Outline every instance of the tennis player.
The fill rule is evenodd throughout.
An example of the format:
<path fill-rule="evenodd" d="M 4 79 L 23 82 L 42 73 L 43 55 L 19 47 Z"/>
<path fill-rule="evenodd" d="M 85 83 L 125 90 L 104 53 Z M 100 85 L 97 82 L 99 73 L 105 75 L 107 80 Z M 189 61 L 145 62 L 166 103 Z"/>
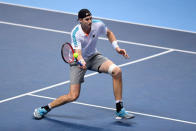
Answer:
<path fill-rule="evenodd" d="M 36 108 L 34 112 L 34 117 L 38 119 L 44 118 L 43 117 L 43 116 L 56 107 L 60 106 L 67 103 L 74 101 L 78 98 L 80 93 L 81 85 L 84 81 L 84 76 L 87 70 L 91 70 L 102 73 L 107 73 L 111 75 L 113 79 L 113 87 L 116 104 L 116 119 L 128 118 L 134 118 L 134 115 L 127 112 L 125 110 L 123 106 L 122 95 L 122 74 L 121 69 L 110 60 L 99 53 L 96 48 L 96 44 L 99 36 L 102 35 L 106 35 L 113 47 L 115 51 L 126 58 L 128 58 L 129 57 L 125 50 L 120 48 L 115 37 L 115 36 L 112 31 L 111 31 L 106 27 L 102 21 L 98 20 L 93 20 L 92 17 L 91 12 L 87 9 L 81 9 L 78 13 L 78 20 L 80 24 L 76 25 L 73 29 L 71 35 L 72 42 L 72 46 L 75 52 L 78 53 L 78 59 L 82 64 L 82 66 L 80 66 L 75 63 L 70 64 L 70 90 L 68 94 L 61 96 L 47 105 L 42 107 Z"/>

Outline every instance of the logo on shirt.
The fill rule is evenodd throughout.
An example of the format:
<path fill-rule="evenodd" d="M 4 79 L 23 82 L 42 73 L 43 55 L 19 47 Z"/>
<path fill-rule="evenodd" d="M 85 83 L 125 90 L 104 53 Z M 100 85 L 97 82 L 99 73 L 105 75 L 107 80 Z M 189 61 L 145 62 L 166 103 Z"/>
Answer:
<path fill-rule="evenodd" d="M 95 36 L 95 34 L 93 34 L 93 39 Z"/>

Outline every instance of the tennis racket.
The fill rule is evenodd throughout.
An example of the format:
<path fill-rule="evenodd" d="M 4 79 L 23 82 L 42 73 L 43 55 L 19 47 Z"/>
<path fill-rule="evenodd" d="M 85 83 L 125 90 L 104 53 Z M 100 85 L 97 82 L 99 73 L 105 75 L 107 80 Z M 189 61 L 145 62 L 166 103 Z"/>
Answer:
<path fill-rule="evenodd" d="M 61 55 L 63 60 L 67 63 L 72 63 L 76 61 L 78 65 L 79 64 L 81 66 L 82 66 L 82 62 L 81 64 L 77 59 L 78 58 L 74 58 L 74 51 L 70 43 L 67 42 L 63 44 L 61 48 Z"/>

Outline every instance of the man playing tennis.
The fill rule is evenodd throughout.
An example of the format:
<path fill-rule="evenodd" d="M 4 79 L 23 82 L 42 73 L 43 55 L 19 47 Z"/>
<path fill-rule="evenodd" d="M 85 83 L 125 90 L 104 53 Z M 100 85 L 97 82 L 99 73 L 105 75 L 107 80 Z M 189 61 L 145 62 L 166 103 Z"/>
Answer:
<path fill-rule="evenodd" d="M 87 9 L 81 9 L 78 13 L 78 19 L 80 23 L 80 24 L 76 25 L 72 31 L 71 36 L 72 42 L 72 46 L 75 52 L 78 53 L 78 58 L 77 58 L 80 63 L 82 63 L 82 66 L 78 66 L 76 63 L 70 64 L 70 90 L 68 94 L 61 96 L 47 105 L 39 108 L 35 109 L 34 113 L 34 117 L 38 119 L 42 118 L 46 114 L 52 109 L 61 105 L 74 101 L 78 98 L 80 93 L 81 85 L 84 81 L 84 76 L 87 70 L 91 70 L 96 71 L 102 73 L 107 73 L 111 75 L 113 79 L 113 85 L 114 93 L 116 104 L 116 119 L 129 118 L 134 118 L 134 115 L 130 114 L 123 109 L 122 94 L 122 74 L 121 69 L 110 60 L 107 58 L 101 55 L 96 49 L 96 43 L 100 35 L 106 35 L 109 40 L 116 51 L 120 54 L 127 58 L 129 57 L 126 52 L 125 49 L 122 49 L 118 46 L 117 41 L 113 33 L 106 27 L 102 21 L 98 20 L 92 20 L 92 16 L 90 11 Z"/>

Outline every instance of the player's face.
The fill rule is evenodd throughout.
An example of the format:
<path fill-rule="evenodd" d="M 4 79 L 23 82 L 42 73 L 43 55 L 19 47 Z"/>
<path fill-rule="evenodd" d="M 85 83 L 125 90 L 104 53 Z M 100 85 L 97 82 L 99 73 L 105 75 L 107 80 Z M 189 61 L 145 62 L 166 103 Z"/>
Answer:
<path fill-rule="evenodd" d="M 80 19 L 80 23 L 81 23 L 83 27 L 87 28 L 91 28 L 92 22 L 92 16 L 88 16 L 82 19 Z"/>

